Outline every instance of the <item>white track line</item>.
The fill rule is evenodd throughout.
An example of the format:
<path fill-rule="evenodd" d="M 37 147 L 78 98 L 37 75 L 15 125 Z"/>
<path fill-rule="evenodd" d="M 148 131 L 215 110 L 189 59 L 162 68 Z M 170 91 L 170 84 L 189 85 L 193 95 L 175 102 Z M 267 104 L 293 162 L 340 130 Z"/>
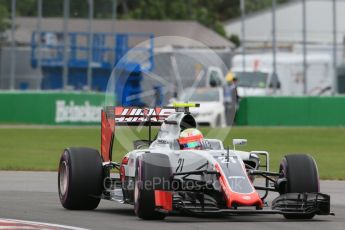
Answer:
<path fill-rule="evenodd" d="M 18 224 L 39 225 L 35 227 L 40 227 L 41 230 L 45 229 L 45 227 L 55 227 L 64 229 L 69 230 L 88 230 L 88 229 L 70 226 L 64 225 L 54 224 L 43 222 L 28 221 L 24 220 L 12 219 L 6 219 L 0 218 L 0 229 L 38 229 L 36 228 L 31 228 L 31 226 L 1 226 L 1 222 L 7 223 Z"/>

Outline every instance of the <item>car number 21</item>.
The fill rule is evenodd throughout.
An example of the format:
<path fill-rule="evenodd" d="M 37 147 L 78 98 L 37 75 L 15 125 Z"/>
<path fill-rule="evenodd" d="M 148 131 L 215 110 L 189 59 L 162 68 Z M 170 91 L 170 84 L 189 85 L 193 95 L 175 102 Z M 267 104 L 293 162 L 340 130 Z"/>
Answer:
<path fill-rule="evenodd" d="M 225 157 L 226 156 L 222 156 L 217 158 L 221 161 L 220 162 L 225 164 L 226 163 L 231 163 L 236 164 L 237 162 L 237 157 L 233 156 Z"/>
<path fill-rule="evenodd" d="M 183 168 L 184 164 L 184 158 L 179 158 L 178 161 L 178 165 L 176 169 L 176 172 L 181 172 Z"/>

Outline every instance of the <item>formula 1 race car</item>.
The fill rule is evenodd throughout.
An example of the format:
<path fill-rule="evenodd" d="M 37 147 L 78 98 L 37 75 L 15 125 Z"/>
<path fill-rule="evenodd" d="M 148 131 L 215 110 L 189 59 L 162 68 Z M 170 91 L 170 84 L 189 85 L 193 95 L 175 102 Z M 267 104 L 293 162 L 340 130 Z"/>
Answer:
<path fill-rule="evenodd" d="M 189 107 L 198 107 L 198 104 L 188 103 L 176 103 L 170 107 L 144 109 L 143 108 L 107 107 L 102 111 L 101 138 L 101 154 L 96 150 L 88 148 L 66 148 L 61 156 L 58 175 L 58 187 L 60 200 L 63 207 L 67 209 L 78 210 L 89 210 L 97 208 L 101 199 L 105 199 L 134 205 L 134 211 L 138 217 L 146 220 L 153 219 L 164 219 L 168 214 L 177 212 L 197 215 L 202 214 L 280 214 L 289 219 L 310 219 L 317 215 L 330 215 L 330 196 L 320 193 L 318 173 L 316 163 L 311 156 L 302 154 L 286 155 L 282 160 L 278 172 L 269 172 L 269 154 L 264 151 L 254 151 L 248 152 L 236 150 L 236 146 L 246 144 L 246 139 L 233 139 L 233 149 L 225 148 L 220 140 L 214 139 L 204 139 L 202 149 L 182 149 L 178 139 L 181 132 L 186 129 L 196 127 L 196 121 L 189 111 Z M 112 153 L 115 134 L 115 129 L 120 126 L 148 126 L 148 140 L 134 140 L 134 150 L 127 153 L 123 158 L 121 163 L 112 161 Z M 269 192 L 277 192 L 278 195 L 269 206 L 265 200 Z M 152 138 L 152 126 L 160 126 L 157 136 Z M 114 174 L 114 169 L 118 170 L 119 174 Z M 262 185 L 257 185 L 257 181 L 261 182 Z M 257 180 L 261 176 L 264 180 Z"/>

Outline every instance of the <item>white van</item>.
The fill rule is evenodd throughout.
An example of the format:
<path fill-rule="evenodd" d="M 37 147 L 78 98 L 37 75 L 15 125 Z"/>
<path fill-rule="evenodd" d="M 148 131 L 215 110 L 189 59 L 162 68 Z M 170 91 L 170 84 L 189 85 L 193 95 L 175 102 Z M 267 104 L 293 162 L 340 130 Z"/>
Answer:
<path fill-rule="evenodd" d="M 273 77 L 273 66 L 272 68 L 273 59 L 272 54 L 249 54 L 245 56 L 245 68 L 243 68 L 243 55 L 237 55 L 233 57 L 231 70 L 238 79 L 238 92 L 239 96 L 258 96 L 271 95 L 294 96 L 304 95 L 304 84 L 306 83 L 306 95 L 330 95 L 332 91 L 333 74 L 332 59 L 328 54 L 307 54 L 307 74 L 306 81 L 304 83 L 303 70 L 303 54 L 287 53 L 277 53 L 276 59 L 277 75 Z"/>

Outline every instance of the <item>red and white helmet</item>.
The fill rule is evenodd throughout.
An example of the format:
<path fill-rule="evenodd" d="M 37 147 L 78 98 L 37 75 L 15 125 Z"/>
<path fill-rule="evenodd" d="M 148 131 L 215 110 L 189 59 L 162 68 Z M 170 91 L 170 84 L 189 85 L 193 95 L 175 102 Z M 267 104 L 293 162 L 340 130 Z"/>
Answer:
<path fill-rule="evenodd" d="M 178 141 L 180 145 L 181 149 L 200 149 L 202 148 L 203 134 L 197 129 L 193 128 L 189 128 L 182 131 L 178 140 Z"/>

